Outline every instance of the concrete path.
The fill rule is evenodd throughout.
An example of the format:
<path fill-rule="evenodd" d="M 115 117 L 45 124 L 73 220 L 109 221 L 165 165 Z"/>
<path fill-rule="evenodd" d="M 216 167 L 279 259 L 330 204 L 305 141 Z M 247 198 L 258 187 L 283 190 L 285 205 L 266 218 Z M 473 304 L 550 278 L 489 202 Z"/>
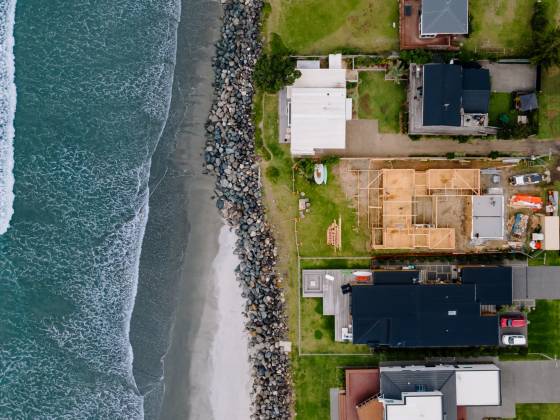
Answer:
<path fill-rule="evenodd" d="M 490 152 L 495 151 L 506 154 L 518 154 L 526 156 L 547 154 L 550 152 L 554 154 L 560 154 L 560 141 L 526 140 L 472 140 L 467 143 L 459 143 L 459 141 L 435 139 L 412 141 L 406 135 L 388 134 L 378 134 L 376 140 L 372 145 L 374 150 L 373 155 L 380 157 L 417 156 L 441 156 L 451 152 L 475 155 L 482 155 L 487 156 Z"/>
<path fill-rule="evenodd" d="M 467 411 L 469 420 L 480 420 L 486 417 L 495 418 L 516 418 L 515 404 L 524 403 L 560 403 L 560 361 L 534 361 L 512 362 L 497 362 L 501 370 L 502 405 L 498 407 L 469 407 Z"/>

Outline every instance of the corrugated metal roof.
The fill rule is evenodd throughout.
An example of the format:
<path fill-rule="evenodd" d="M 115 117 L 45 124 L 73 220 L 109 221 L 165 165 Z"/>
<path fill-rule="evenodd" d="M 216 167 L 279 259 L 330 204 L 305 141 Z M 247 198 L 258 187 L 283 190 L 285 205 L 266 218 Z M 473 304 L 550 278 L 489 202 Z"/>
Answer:
<path fill-rule="evenodd" d="M 436 34 L 468 34 L 468 0 L 422 0 L 421 32 L 423 35 Z"/>
<path fill-rule="evenodd" d="M 302 74 L 289 89 L 289 96 L 291 103 L 290 108 L 291 154 L 296 155 L 313 155 L 316 149 L 344 149 L 346 144 L 346 122 L 349 104 L 346 97 L 346 74 L 344 69 L 300 69 Z"/>

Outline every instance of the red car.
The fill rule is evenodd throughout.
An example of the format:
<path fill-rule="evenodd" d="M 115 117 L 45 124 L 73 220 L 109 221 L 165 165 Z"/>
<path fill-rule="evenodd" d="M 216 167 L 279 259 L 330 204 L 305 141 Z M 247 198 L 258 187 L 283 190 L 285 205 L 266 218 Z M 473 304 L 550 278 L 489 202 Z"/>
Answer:
<path fill-rule="evenodd" d="M 501 327 L 503 328 L 516 327 L 524 327 L 528 324 L 526 324 L 526 320 L 523 318 L 503 317 L 501 319 Z"/>

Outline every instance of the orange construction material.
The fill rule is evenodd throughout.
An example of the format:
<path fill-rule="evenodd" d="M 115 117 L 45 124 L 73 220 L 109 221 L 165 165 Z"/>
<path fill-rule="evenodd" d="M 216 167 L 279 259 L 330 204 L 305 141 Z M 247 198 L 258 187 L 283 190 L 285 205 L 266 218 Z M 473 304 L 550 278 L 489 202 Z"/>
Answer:
<path fill-rule="evenodd" d="M 516 194 L 511 197 L 510 202 L 510 207 L 525 208 L 530 208 L 536 210 L 540 210 L 543 206 L 543 199 L 540 197 L 522 194 Z"/>

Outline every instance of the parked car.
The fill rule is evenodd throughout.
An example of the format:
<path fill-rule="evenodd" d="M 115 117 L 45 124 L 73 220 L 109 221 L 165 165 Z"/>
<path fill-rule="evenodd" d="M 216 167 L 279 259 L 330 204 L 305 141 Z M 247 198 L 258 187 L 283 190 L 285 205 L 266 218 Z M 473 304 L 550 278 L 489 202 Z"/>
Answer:
<path fill-rule="evenodd" d="M 526 345 L 526 337 L 522 335 L 503 335 L 502 338 L 502 342 L 504 345 L 511 346 L 519 346 Z"/>
<path fill-rule="evenodd" d="M 532 173 L 528 174 L 516 175 L 509 177 L 509 183 L 514 186 L 532 185 L 540 183 L 544 181 L 543 175 L 536 173 Z"/>
<path fill-rule="evenodd" d="M 523 318 L 516 317 L 510 316 L 505 316 L 501 318 L 501 327 L 504 328 L 517 327 L 515 328 L 521 327 L 525 327 L 527 324 L 526 320 Z"/>

